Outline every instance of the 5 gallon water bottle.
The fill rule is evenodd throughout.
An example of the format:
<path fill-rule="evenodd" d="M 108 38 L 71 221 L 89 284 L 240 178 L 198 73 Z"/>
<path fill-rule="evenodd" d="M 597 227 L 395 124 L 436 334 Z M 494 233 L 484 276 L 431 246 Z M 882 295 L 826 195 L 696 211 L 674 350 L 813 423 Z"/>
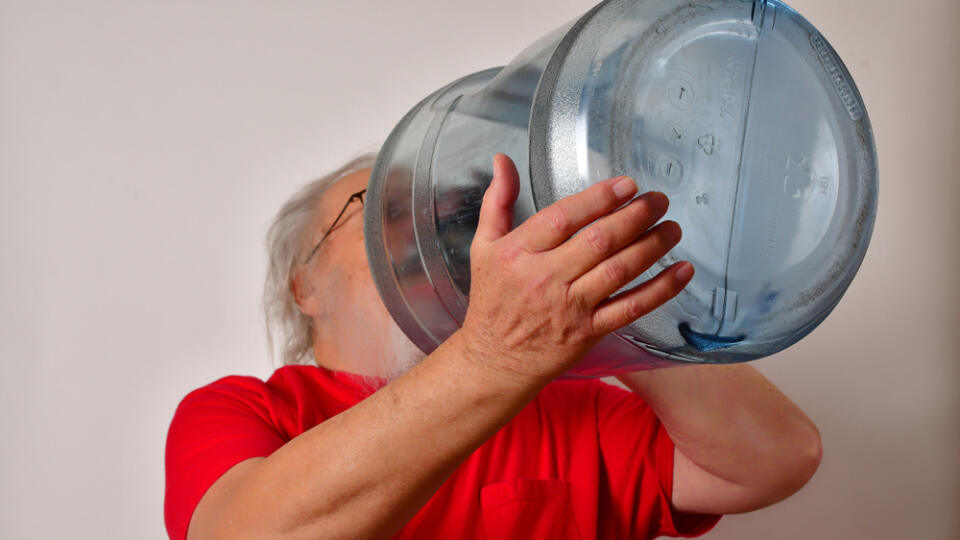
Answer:
<path fill-rule="evenodd" d="M 826 39 L 806 20 L 778 0 L 609 0 L 532 44 L 507 66 L 474 73 L 451 83 L 420 102 L 396 126 L 379 154 L 368 188 L 365 225 L 368 258 L 381 298 L 401 328 L 424 352 L 430 352 L 460 327 L 466 313 L 470 280 L 469 253 L 483 192 L 492 178 L 492 155 L 501 151 L 515 159 L 522 179 L 515 224 L 555 201 L 614 175 L 629 175 L 637 181 L 641 191 L 660 190 L 672 199 L 667 217 L 680 223 L 685 233 L 681 244 L 629 287 L 648 279 L 677 259 L 691 260 L 697 275 L 677 298 L 603 339 L 569 375 L 592 376 L 677 363 L 720 363 L 746 361 L 777 352 L 803 338 L 831 312 L 857 272 L 870 239 L 876 208 L 877 186 L 875 147 L 866 111 L 851 77 Z"/>

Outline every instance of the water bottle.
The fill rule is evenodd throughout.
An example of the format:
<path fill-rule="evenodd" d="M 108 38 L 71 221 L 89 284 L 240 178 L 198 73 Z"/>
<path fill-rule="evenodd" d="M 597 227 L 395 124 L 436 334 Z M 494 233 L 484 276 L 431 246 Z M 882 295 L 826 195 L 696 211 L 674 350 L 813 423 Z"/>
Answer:
<path fill-rule="evenodd" d="M 399 121 L 379 153 L 368 187 L 364 219 L 368 260 L 381 298 L 399 326 L 427 354 L 460 328 L 467 310 L 470 281 L 469 249 L 477 223 L 482 196 L 492 177 L 492 156 L 501 151 L 514 159 L 522 182 L 513 220 L 516 225 L 557 200 L 612 176 L 626 175 L 636 179 L 641 192 L 658 190 L 671 197 L 668 215 L 684 228 L 684 241 L 627 288 L 649 279 L 677 260 L 690 260 L 696 268 L 695 277 L 675 299 L 604 338 L 567 376 L 587 377 L 687 363 L 726 363 L 748 361 L 778 352 L 810 333 L 834 308 L 859 268 L 871 235 L 877 204 L 876 150 L 866 110 L 850 74 L 826 39 L 802 16 L 778 0 L 608 0 L 530 45 L 509 64 L 464 76 L 426 97 Z"/>

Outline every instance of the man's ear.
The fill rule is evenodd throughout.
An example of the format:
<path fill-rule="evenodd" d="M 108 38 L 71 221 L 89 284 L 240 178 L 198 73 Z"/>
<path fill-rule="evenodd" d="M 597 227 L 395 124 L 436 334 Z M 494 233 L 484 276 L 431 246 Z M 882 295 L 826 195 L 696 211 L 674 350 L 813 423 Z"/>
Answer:
<path fill-rule="evenodd" d="M 309 282 L 307 272 L 305 266 L 299 265 L 292 270 L 289 283 L 290 290 L 302 313 L 312 319 L 317 315 L 317 299 L 313 289 Z"/>

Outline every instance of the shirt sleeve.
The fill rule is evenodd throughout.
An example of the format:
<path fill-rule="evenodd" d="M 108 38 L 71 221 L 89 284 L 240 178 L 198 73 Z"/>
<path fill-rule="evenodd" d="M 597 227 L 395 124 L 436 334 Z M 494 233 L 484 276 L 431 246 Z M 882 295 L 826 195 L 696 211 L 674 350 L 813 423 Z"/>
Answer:
<path fill-rule="evenodd" d="M 610 522 L 621 528 L 616 533 L 619 537 L 652 538 L 663 535 L 667 536 L 692 537 L 702 535 L 714 527 L 722 516 L 680 512 L 673 507 L 671 499 L 673 482 L 674 444 L 660 421 L 646 403 L 634 394 L 621 388 L 598 381 L 597 406 L 599 438 L 607 489 L 605 497 L 608 507 L 601 510 L 612 514 Z"/>
<path fill-rule="evenodd" d="M 166 482 L 164 514 L 167 531 L 171 539 L 184 540 L 192 513 L 205 492 L 222 475 L 233 466 L 249 458 L 268 456 L 286 443 L 285 439 L 272 422 L 265 384 L 256 378 L 232 376 L 224 378 L 188 394 L 179 405 L 171 422 L 166 444 Z"/>

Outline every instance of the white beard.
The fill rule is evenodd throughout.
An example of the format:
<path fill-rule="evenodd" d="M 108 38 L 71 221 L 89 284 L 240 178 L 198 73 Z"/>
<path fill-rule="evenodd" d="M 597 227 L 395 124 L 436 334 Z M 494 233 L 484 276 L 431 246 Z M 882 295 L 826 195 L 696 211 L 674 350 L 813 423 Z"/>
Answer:
<path fill-rule="evenodd" d="M 390 350 L 393 354 L 384 357 L 381 376 L 389 381 L 396 379 L 408 371 L 425 358 L 425 354 L 409 340 L 405 334 L 391 318 L 389 324 L 388 339 L 390 343 Z"/>
<path fill-rule="evenodd" d="M 330 344 L 340 357 L 340 364 L 348 366 L 342 369 L 365 377 L 360 377 L 361 381 L 376 386 L 375 381 L 364 381 L 366 377 L 377 377 L 391 381 L 403 375 L 427 356 L 412 343 L 394 321 L 381 301 L 374 286 L 362 287 L 357 291 L 349 277 L 335 270 L 330 276 L 324 296 L 330 309 L 325 310 L 324 320 L 315 320 L 316 333 L 314 339 Z M 317 357 L 317 363 L 324 366 L 329 360 Z"/>

